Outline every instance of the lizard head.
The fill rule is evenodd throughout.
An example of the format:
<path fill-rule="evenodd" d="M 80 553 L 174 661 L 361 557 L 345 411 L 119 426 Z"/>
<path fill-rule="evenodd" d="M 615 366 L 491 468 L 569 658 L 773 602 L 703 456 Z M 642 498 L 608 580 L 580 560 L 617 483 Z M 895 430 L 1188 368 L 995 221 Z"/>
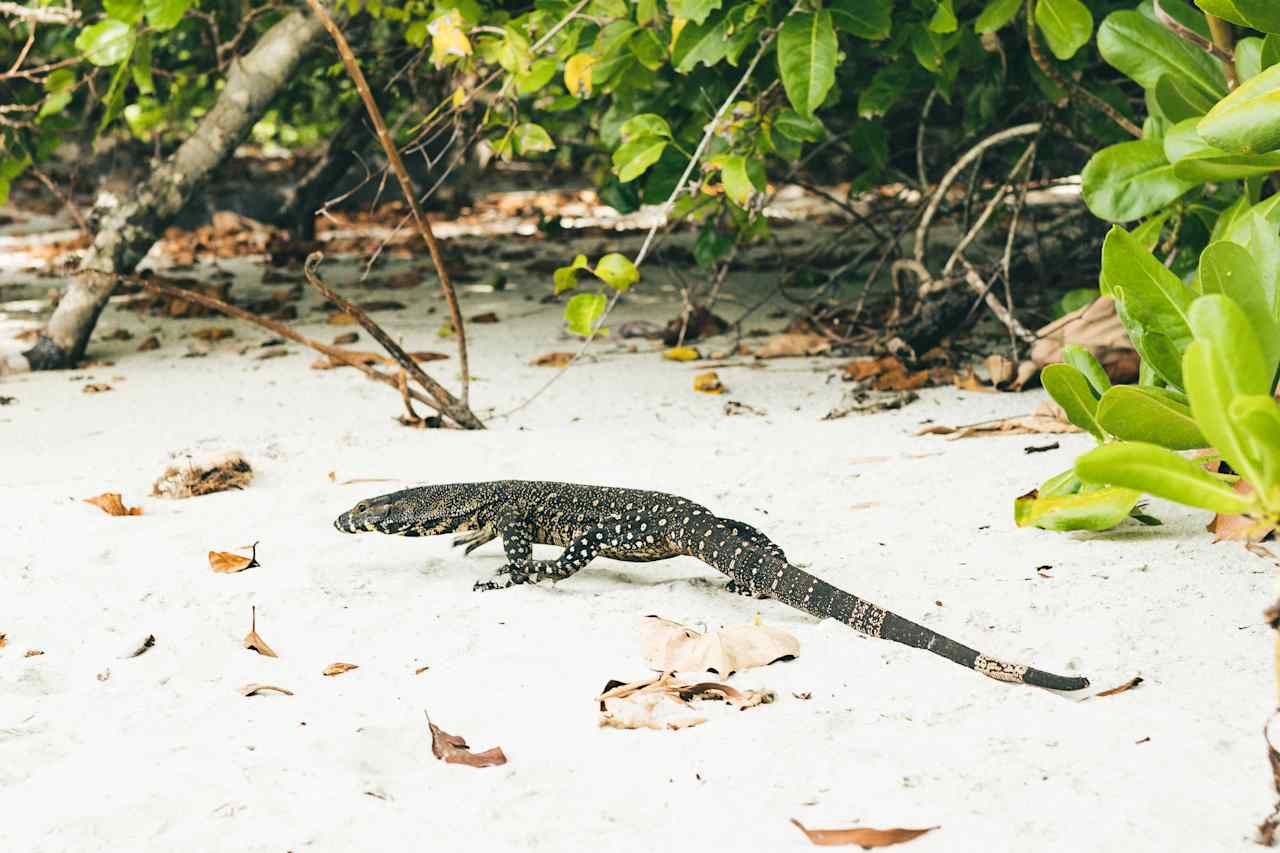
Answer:
<path fill-rule="evenodd" d="M 335 520 L 334 525 L 338 530 L 349 533 L 374 532 L 407 536 L 428 536 L 452 532 L 469 527 L 475 516 L 495 500 L 495 495 L 483 484 L 449 484 L 413 488 L 363 500 Z"/>

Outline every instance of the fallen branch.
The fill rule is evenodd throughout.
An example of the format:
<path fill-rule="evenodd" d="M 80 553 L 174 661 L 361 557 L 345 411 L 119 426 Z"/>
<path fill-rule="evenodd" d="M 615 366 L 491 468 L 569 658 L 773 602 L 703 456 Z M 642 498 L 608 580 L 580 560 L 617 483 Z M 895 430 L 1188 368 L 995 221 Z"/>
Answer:
<path fill-rule="evenodd" d="M 361 308 L 338 294 L 322 282 L 315 273 L 316 268 L 323 258 L 322 252 L 315 252 L 308 256 L 304 264 L 304 273 L 309 284 L 337 306 L 339 310 L 352 316 L 397 362 L 412 377 L 433 397 L 438 405 L 433 406 L 462 426 L 469 429 L 483 429 L 484 425 L 470 410 L 465 403 L 452 396 L 446 389 L 434 380 L 379 326 Z"/>
<path fill-rule="evenodd" d="M 340 29 L 318 0 L 307 0 L 309 7 L 332 37 L 346 69 L 362 99 L 406 201 L 409 205 L 420 235 L 426 243 L 450 312 L 453 328 L 458 340 L 461 381 L 461 406 L 479 428 L 479 423 L 469 411 L 469 366 L 464 327 L 456 295 L 433 232 L 418 203 L 415 192 L 397 148 L 391 137 L 381 113 L 357 61 Z"/>

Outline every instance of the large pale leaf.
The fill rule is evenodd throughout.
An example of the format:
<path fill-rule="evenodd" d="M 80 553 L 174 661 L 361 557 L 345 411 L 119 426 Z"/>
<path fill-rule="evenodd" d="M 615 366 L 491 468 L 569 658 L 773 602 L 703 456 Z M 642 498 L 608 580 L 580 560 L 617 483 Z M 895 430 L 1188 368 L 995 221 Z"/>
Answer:
<path fill-rule="evenodd" d="M 1280 5 L 1273 0 L 1196 0 L 1196 3 L 1204 12 L 1237 24 L 1268 33 L 1280 33 Z"/>
<path fill-rule="evenodd" d="M 1217 61 L 1199 48 L 1181 39 L 1163 26 L 1135 11 L 1123 10 L 1109 14 L 1097 31 L 1097 47 L 1107 62 L 1146 88 L 1153 88 L 1162 74 L 1177 74 L 1208 98 L 1216 100 L 1226 93 L 1225 77 Z"/>
<path fill-rule="evenodd" d="M 1045 367 L 1041 374 L 1041 383 L 1057 403 L 1066 413 L 1071 423 L 1090 432 L 1100 441 L 1105 440 L 1105 435 L 1095 418 L 1098 402 L 1091 392 L 1089 383 L 1083 373 L 1068 364 L 1052 364 Z"/>
<path fill-rule="evenodd" d="M 1185 458 L 1170 450 L 1156 445 L 1139 442 L 1118 442 L 1103 445 L 1081 456 L 1076 462 L 1076 473 L 1084 482 L 1117 485 L 1187 505 L 1224 513 L 1243 513 L 1253 508 L 1253 501 L 1233 491 L 1229 485 L 1207 472 L 1200 463 Z"/>
<path fill-rule="evenodd" d="M 1115 386 L 1105 393 L 1099 403 L 1096 414 L 1099 425 L 1107 432 L 1120 439 L 1150 443 L 1176 450 L 1198 449 L 1208 446 L 1208 442 L 1196 425 L 1189 406 L 1170 393 L 1146 386 Z"/>
<path fill-rule="evenodd" d="M 808 117 L 820 106 L 834 82 L 837 47 L 837 42 L 830 12 L 824 10 L 814 13 L 801 13 L 787 16 L 778 34 L 777 49 L 779 69 L 785 91 L 792 106 L 799 113 Z"/>
<path fill-rule="evenodd" d="M 710 13 L 720 8 L 723 0 L 668 0 L 668 8 L 673 18 L 684 18 L 696 24 L 700 24 L 704 22 Z"/>
<path fill-rule="evenodd" d="M 1273 312 L 1270 289 L 1264 286 L 1263 279 L 1257 263 L 1249 251 L 1234 242 L 1220 241 L 1210 244 L 1201 254 L 1199 272 L 1202 294 L 1219 293 L 1230 298 L 1240 308 L 1250 324 L 1261 347 L 1265 363 L 1273 369 L 1280 359 L 1280 326 Z"/>
<path fill-rule="evenodd" d="M 1139 140 L 1109 146 L 1094 154 L 1082 172 L 1082 192 L 1090 211 L 1104 220 L 1115 222 L 1130 221 L 1152 214 L 1199 184 L 1178 178 L 1159 141 Z"/>
<path fill-rule="evenodd" d="M 100 66 L 112 66 L 124 60 L 132 51 L 135 39 L 135 32 L 130 26 L 118 20 L 108 18 L 84 29 L 75 40 L 75 46 L 92 64 Z"/>
<path fill-rule="evenodd" d="M 1219 101 L 1199 122 L 1197 129 L 1206 142 L 1226 151 L 1243 154 L 1260 154 L 1280 148 L 1280 65 L 1275 65 L 1254 76 Z"/>
<path fill-rule="evenodd" d="M 626 142 L 615 151 L 612 156 L 613 171 L 623 183 L 631 181 L 643 174 L 649 167 L 659 160 L 670 141 L 667 137 L 655 135 L 644 135 Z"/>

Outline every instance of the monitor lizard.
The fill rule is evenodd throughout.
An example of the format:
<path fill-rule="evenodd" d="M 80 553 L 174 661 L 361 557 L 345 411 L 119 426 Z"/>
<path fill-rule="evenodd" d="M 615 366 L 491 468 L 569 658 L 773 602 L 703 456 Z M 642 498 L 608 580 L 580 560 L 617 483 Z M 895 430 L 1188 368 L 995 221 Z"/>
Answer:
<path fill-rule="evenodd" d="M 783 550 L 760 531 L 745 523 L 714 515 L 710 510 L 687 499 L 660 492 L 543 481 L 505 480 L 421 486 L 364 500 L 334 520 L 336 529 L 349 533 L 374 532 L 405 536 L 426 536 L 463 532 L 452 544 L 466 546 L 465 554 L 500 536 L 508 562 L 498 571 L 498 580 L 475 583 L 478 591 L 569 578 L 598 556 L 630 562 L 647 562 L 678 556 L 693 556 L 729 576 L 731 590 L 740 594 L 774 599 L 821 618 L 832 618 L 870 636 L 926 650 L 999 681 L 1070 691 L 1087 688 L 1087 678 L 1058 675 L 991 657 L 838 588 L 789 563 Z M 532 544 L 560 545 L 564 551 L 554 560 L 532 559 Z"/>

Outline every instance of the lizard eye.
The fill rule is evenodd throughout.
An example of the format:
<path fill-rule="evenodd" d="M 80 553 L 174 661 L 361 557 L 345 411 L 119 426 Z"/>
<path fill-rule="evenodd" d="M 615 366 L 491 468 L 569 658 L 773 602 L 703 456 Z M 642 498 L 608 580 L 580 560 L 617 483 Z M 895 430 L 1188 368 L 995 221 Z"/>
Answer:
<path fill-rule="evenodd" d="M 356 513 L 361 513 L 365 512 L 368 508 L 368 502 L 360 502 L 355 508 Z"/>

